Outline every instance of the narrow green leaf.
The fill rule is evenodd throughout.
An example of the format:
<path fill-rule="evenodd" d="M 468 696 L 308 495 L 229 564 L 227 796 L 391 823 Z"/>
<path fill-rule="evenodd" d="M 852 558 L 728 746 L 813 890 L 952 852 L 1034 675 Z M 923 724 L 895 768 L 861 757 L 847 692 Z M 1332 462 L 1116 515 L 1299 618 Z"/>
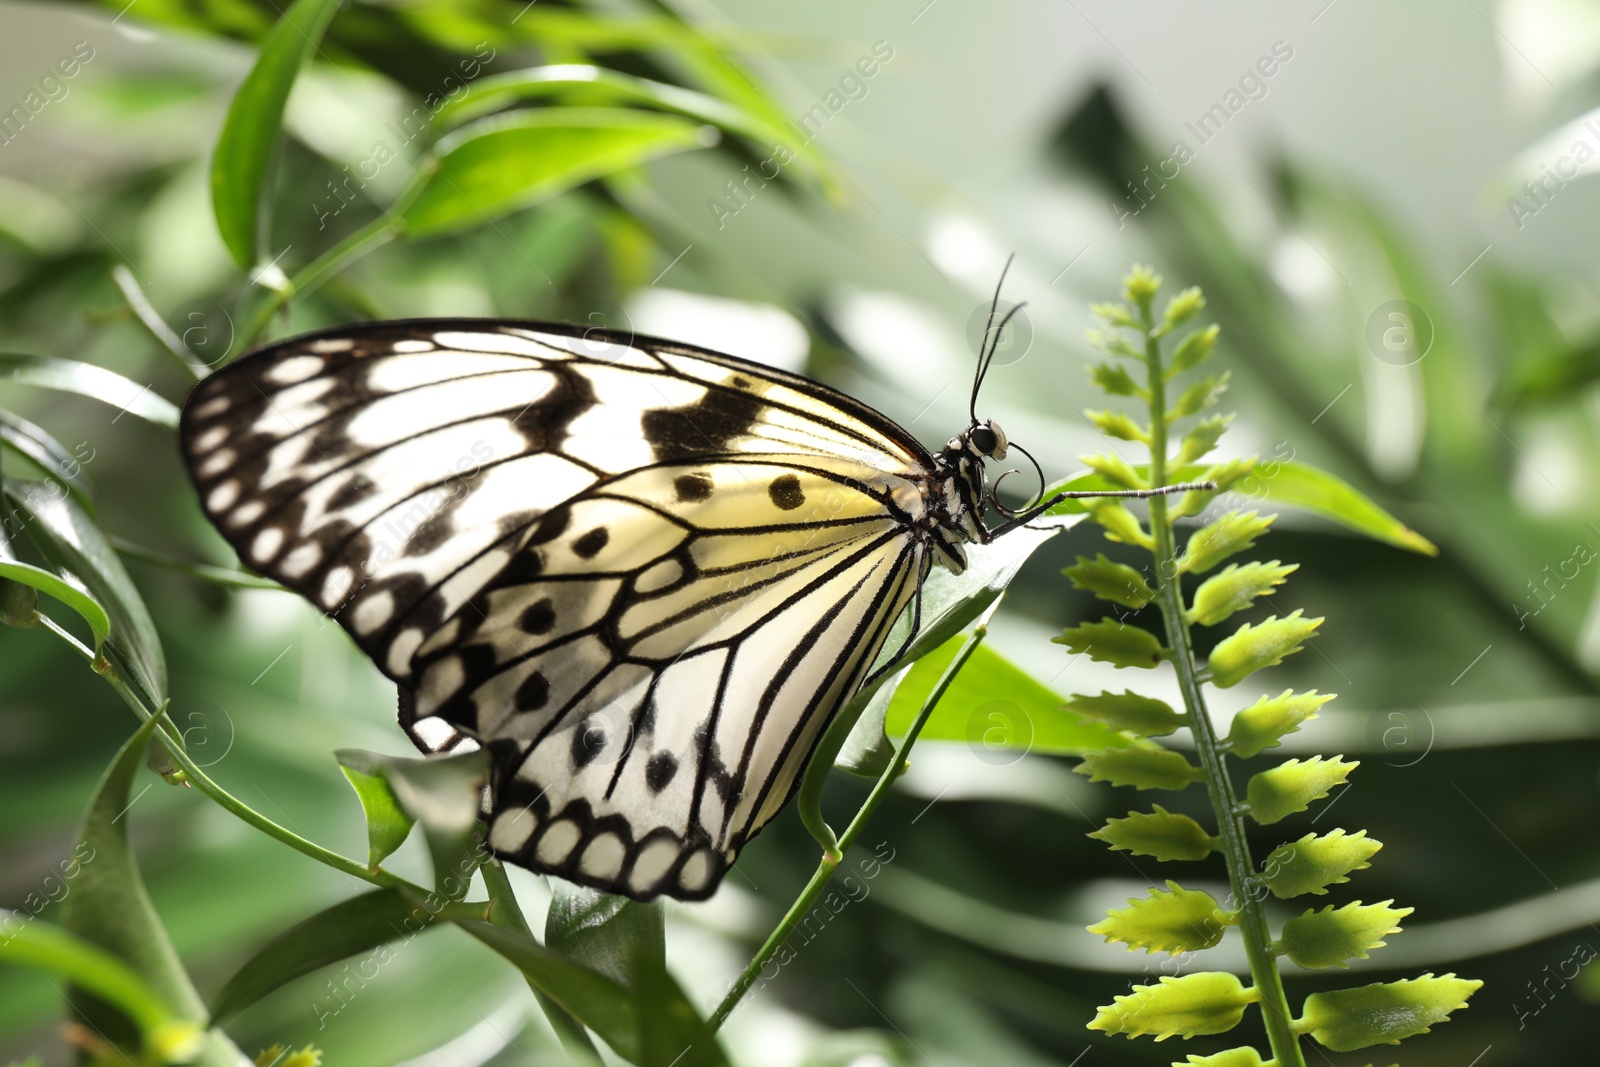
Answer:
<path fill-rule="evenodd" d="M 138 1027 L 142 1045 L 158 1063 L 188 1062 L 200 1049 L 203 1026 L 176 1016 L 163 998 L 123 961 L 92 942 L 49 923 L 35 920 L 31 914 L 21 914 L 0 909 L 0 962 L 50 971 L 68 980 L 74 986 L 115 1007 Z"/>
<path fill-rule="evenodd" d="M 389 947 L 389 942 L 409 941 L 433 922 L 437 909 L 428 906 L 441 898 L 430 898 L 429 903 L 417 903 L 396 889 L 380 888 L 336 904 L 275 935 L 229 978 L 212 1000 L 211 1011 L 214 1021 L 223 1021 L 298 978 L 361 953 L 369 953 L 354 965 L 354 973 L 365 982 L 395 958 L 396 950 Z"/>
<path fill-rule="evenodd" d="M 1174 349 L 1169 360 L 1167 375 L 1170 378 L 1193 368 L 1208 359 L 1212 353 L 1220 333 L 1220 325 L 1212 324 L 1206 327 L 1193 331 L 1184 337 Z"/>
<path fill-rule="evenodd" d="M 1118 667 L 1154 668 L 1164 659 L 1165 650 L 1156 637 L 1142 628 L 1107 618 L 1095 623 L 1090 623 L 1067 629 L 1063 634 L 1051 639 L 1053 643 L 1064 644 L 1073 655 L 1088 653 L 1093 660 L 1111 663 Z"/>
<path fill-rule="evenodd" d="M 1370 951 L 1385 945 L 1384 937 L 1401 931 L 1400 921 L 1414 911 L 1410 908 L 1391 909 L 1392 900 L 1365 906 L 1358 901 L 1336 908 L 1331 904 L 1319 911 L 1313 909 L 1285 923 L 1279 943 L 1280 951 L 1298 965 L 1310 969 L 1347 966 L 1350 959 L 1367 959 Z"/>
<path fill-rule="evenodd" d="M 1066 706 L 1066 710 L 1094 721 L 1102 723 L 1114 730 L 1125 731 L 1143 737 L 1166 736 L 1176 731 L 1185 722 L 1185 717 L 1164 702 L 1125 690 L 1121 695 L 1103 691 L 1097 696 L 1073 695 Z"/>
<path fill-rule="evenodd" d="M 1263 470 L 1259 475 L 1262 498 L 1322 515 L 1368 537 L 1420 554 L 1436 556 L 1439 550 L 1432 542 L 1407 527 L 1349 484 L 1327 472 L 1297 462 L 1279 462 L 1270 476 Z"/>
<path fill-rule="evenodd" d="M 1147 855 L 1162 860 L 1201 860 L 1215 850 L 1219 839 L 1207 834 L 1201 825 L 1187 815 L 1169 813 L 1158 804 L 1151 813 L 1130 812 L 1127 817 L 1110 819 L 1103 828 L 1086 835 L 1107 843 L 1114 850 L 1125 850 L 1137 855 Z"/>
<path fill-rule="evenodd" d="M 1358 761 L 1345 762 L 1336 757 L 1314 756 L 1304 761 L 1292 759 L 1274 768 L 1258 773 L 1250 779 L 1247 789 L 1247 800 L 1251 817 L 1262 826 L 1275 823 L 1291 814 L 1305 810 L 1313 802 L 1326 796 L 1331 789 L 1344 782 L 1351 771 L 1359 765 Z"/>
<path fill-rule="evenodd" d="M 159 639 L 143 599 L 93 518 L 54 484 L 5 479 L 4 492 L 24 518 L 27 534 L 51 568 L 69 584 L 96 601 L 110 624 L 101 650 L 119 672 L 145 691 L 157 706 L 166 699 L 166 667 Z"/>
<path fill-rule="evenodd" d="M 279 139 L 285 106 L 300 69 L 316 50 L 340 0 L 296 0 L 265 35 L 255 64 L 232 98 L 211 160 L 210 179 L 213 210 L 220 235 L 235 262 L 244 270 L 253 267 L 262 256 L 260 243 L 267 192 L 267 174 Z"/>
<path fill-rule="evenodd" d="M 1092 383 L 1109 395 L 1118 396 L 1132 396 L 1147 397 L 1146 391 L 1138 386 L 1126 369 L 1118 365 L 1103 363 L 1091 365 L 1090 372 Z"/>
<path fill-rule="evenodd" d="M 1117 786 L 1178 791 L 1203 778 L 1202 770 L 1190 763 L 1182 753 L 1155 747 L 1137 747 L 1089 753 L 1072 769 L 1096 782 L 1105 781 Z"/>
<path fill-rule="evenodd" d="M 921 729 L 920 740 L 962 741 L 986 753 L 1035 751 L 1050 754 L 1078 755 L 1099 749 L 1126 745 L 1128 740 L 1103 726 L 1062 712 L 1060 696 L 1019 669 L 986 644 L 978 646 Z M 903 737 L 963 642 L 957 636 L 917 662 L 894 693 L 886 712 L 885 730 L 889 737 Z"/>
<path fill-rule="evenodd" d="M 1157 985 L 1135 986 L 1131 993 L 1115 997 L 1114 1005 L 1101 1007 L 1088 1028 L 1106 1033 L 1133 1036 L 1154 1035 L 1158 1041 L 1174 1036 L 1186 1038 L 1228 1032 L 1241 1022 L 1246 1007 L 1258 999 L 1256 991 L 1244 987 L 1235 975 L 1219 972 L 1201 972 L 1180 977 L 1163 976 Z"/>
<path fill-rule="evenodd" d="M 149 897 L 127 837 L 128 813 L 136 802 L 130 790 L 160 720 L 153 716 L 137 730 L 109 765 L 80 824 L 74 855 L 81 865 L 63 906 L 62 923 L 67 930 L 102 948 L 127 964 L 178 1019 L 203 1024 L 207 1016 L 205 1006 L 191 983 Z M 80 1004 L 86 1018 L 114 1040 L 127 1032 L 120 1016 L 109 1011 L 103 1002 Z"/>
<path fill-rule="evenodd" d="M 1142 330 L 1142 325 L 1125 304 L 1114 302 L 1094 302 L 1089 305 L 1090 311 L 1108 326 L 1121 329 Z"/>
<path fill-rule="evenodd" d="M 1113 438 L 1146 444 L 1150 442 L 1150 435 L 1147 429 L 1136 424 L 1128 415 L 1119 411 L 1089 410 L 1084 413 L 1086 418 L 1102 433 Z"/>
<path fill-rule="evenodd" d="M 1219 375 L 1209 376 L 1192 384 L 1172 403 L 1167 413 L 1168 425 L 1215 405 L 1226 390 L 1232 372 L 1224 372 Z"/>
<path fill-rule="evenodd" d="M 1313 994 L 1305 1002 L 1303 1017 L 1293 1024 L 1297 1033 L 1308 1033 L 1326 1048 L 1340 1053 L 1383 1043 L 1395 1044 L 1406 1038 L 1429 1032 L 1432 1026 L 1446 1021 L 1451 1013 L 1466 1006 L 1467 999 L 1482 986 L 1482 981 L 1461 979 L 1452 974 L 1437 977 L 1430 973 L 1419 978 Z"/>
<path fill-rule="evenodd" d="M 110 621 L 103 607 L 91 596 L 80 587 L 53 573 L 18 561 L 0 558 L 0 577 L 21 586 L 42 592 L 60 601 L 81 616 L 93 632 L 95 648 L 99 648 L 110 632 Z M 8 618 L 8 625 L 31 625 L 36 619 L 12 621 Z"/>
<path fill-rule="evenodd" d="M 461 919 L 455 924 L 516 966 L 531 985 L 553 1000 L 607 1043 L 623 1058 L 633 1063 L 641 1063 L 642 1049 L 637 1011 L 631 992 L 618 981 L 534 941 L 530 936 L 513 929 Z"/>
<path fill-rule="evenodd" d="M 1134 609 L 1141 608 L 1154 599 L 1156 594 L 1139 571 L 1128 565 L 1111 561 L 1103 554 L 1098 554 L 1093 561 L 1079 555 L 1075 566 L 1064 569 L 1062 573 L 1070 579 L 1075 587 L 1089 591 L 1101 599 L 1112 601 Z"/>
<path fill-rule="evenodd" d="M 891 698 L 910 671 L 909 665 L 890 676 L 876 689 L 860 717 L 849 732 L 834 762 L 834 766 L 854 775 L 875 779 L 881 776 L 893 760 L 896 747 L 888 738 L 885 728 L 887 714 Z"/>
<path fill-rule="evenodd" d="M 433 860 L 436 888 L 448 898 L 457 901 L 465 894 L 483 854 L 474 839 L 481 808 L 481 796 L 488 777 L 488 753 L 483 750 L 462 754 L 415 759 L 382 756 L 361 750 L 347 749 L 335 753 L 341 766 L 365 775 L 385 778 L 402 813 L 421 825 Z M 393 824 L 387 829 L 391 834 L 399 830 Z"/>
<path fill-rule="evenodd" d="M 478 226 L 593 179 L 640 164 L 663 155 L 707 146 L 706 127 L 670 115 L 620 109 L 555 107 L 491 117 L 464 127 L 440 141 L 418 176 L 419 187 L 403 211 L 402 222 L 410 235 L 423 236 L 452 232 Z"/>
<path fill-rule="evenodd" d="M 366 819 L 369 843 L 368 866 L 374 868 L 403 844 L 416 821 L 404 810 L 384 774 L 369 773 L 344 764 L 343 759 L 351 750 L 341 750 L 335 754 L 340 761 L 340 769 L 355 790 Z M 363 758 L 363 765 L 371 765 Z M 361 753 L 364 758 L 371 754 Z"/>
<path fill-rule="evenodd" d="M 1155 542 L 1131 511 L 1119 502 L 1111 501 L 1102 501 L 1089 507 L 1088 511 L 1095 522 L 1104 528 L 1107 539 L 1116 542 L 1132 544 L 1147 549 L 1153 549 Z M 1068 504 L 1078 502 L 1068 500 Z"/>
<path fill-rule="evenodd" d="M 1263 696 L 1254 704 L 1238 712 L 1230 726 L 1228 737 L 1229 751 L 1238 758 L 1251 758 L 1268 748 L 1278 745 L 1282 737 L 1298 729 L 1302 723 L 1316 717 L 1317 710 L 1337 694 L 1320 695 L 1314 690 L 1299 694 L 1287 689 L 1276 697 Z"/>
<path fill-rule="evenodd" d="M 1235 921 L 1233 915 L 1226 913 L 1209 893 L 1185 888 L 1168 879 L 1166 892 L 1153 887 L 1148 898 L 1129 898 L 1129 908 L 1111 910 L 1105 919 L 1087 928 L 1089 932 L 1102 936 L 1106 941 L 1127 944 L 1130 951 L 1145 949 L 1147 953 L 1197 951 L 1219 944 L 1227 927 Z"/>
<path fill-rule="evenodd" d="M 1116 489 L 1143 489 L 1149 487 L 1149 483 L 1143 474 L 1119 456 L 1112 454 L 1089 454 L 1078 457 L 1092 471 L 1100 475 Z"/>
<path fill-rule="evenodd" d="M 1364 829 L 1348 835 L 1340 828 L 1320 837 L 1312 834 L 1277 847 L 1263 862 L 1261 880 L 1277 898 L 1286 899 L 1305 894 L 1325 895 L 1329 886 L 1348 882 L 1350 873 L 1368 868 L 1370 858 L 1383 847 L 1380 842 L 1366 837 Z"/>
<path fill-rule="evenodd" d="M 1242 565 L 1231 564 L 1204 582 L 1195 592 L 1187 617 L 1191 624 L 1206 626 L 1217 625 L 1238 611 L 1251 607 L 1257 598 L 1272 594 L 1286 579 L 1288 575 L 1298 569 L 1298 564 L 1283 565 L 1275 560 L 1268 563 L 1256 561 Z"/>
<path fill-rule="evenodd" d="M 86 510 L 93 511 L 92 487 L 84 473 L 84 464 L 95 457 L 95 451 L 84 442 L 79 444 L 77 454 L 70 452 L 46 431 L 30 422 L 6 411 L 0 411 L 0 441 L 39 467 L 41 471 L 66 487 Z M 82 455 L 87 448 L 87 456 Z"/>
<path fill-rule="evenodd" d="M 1180 573 L 1204 573 L 1228 557 L 1253 547 L 1256 538 L 1262 536 L 1274 520 L 1275 516 L 1260 517 L 1256 511 L 1241 513 L 1234 511 L 1221 517 L 1191 535 L 1178 562 Z"/>
<path fill-rule="evenodd" d="M 1233 420 L 1233 414 L 1216 414 L 1198 421 L 1182 438 L 1176 462 L 1180 465 L 1187 465 L 1195 463 L 1213 450 Z"/>
<path fill-rule="evenodd" d="M 1212 683 L 1220 688 L 1229 688 L 1258 671 L 1275 665 L 1299 650 L 1321 624 L 1322 618 L 1304 619 L 1300 608 L 1285 617 L 1275 617 L 1253 625 L 1245 622 L 1234 634 L 1220 642 L 1213 649 L 1208 660 Z"/>
<path fill-rule="evenodd" d="M 148 384 L 143 385 L 105 368 L 73 360 L 17 353 L 0 353 L 0 383 L 17 384 L 86 396 L 165 428 L 177 428 L 179 409 L 151 390 Z"/>
<path fill-rule="evenodd" d="M 1172 1067 L 1275 1067 L 1277 1061 L 1263 1061 L 1258 1051 L 1251 1047 L 1245 1046 L 1206 1056 L 1190 1054 L 1184 1063 L 1173 1062 Z"/>

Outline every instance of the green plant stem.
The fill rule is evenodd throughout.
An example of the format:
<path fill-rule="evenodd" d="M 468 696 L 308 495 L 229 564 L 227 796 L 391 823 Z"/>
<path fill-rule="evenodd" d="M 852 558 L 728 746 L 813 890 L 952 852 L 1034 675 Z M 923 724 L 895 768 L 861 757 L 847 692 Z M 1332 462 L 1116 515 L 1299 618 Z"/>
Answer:
<path fill-rule="evenodd" d="M 209 777 L 184 751 L 177 729 L 168 720 L 156 734 L 192 785 L 220 806 L 251 826 L 325 865 L 378 886 L 396 889 L 421 897 L 433 896 L 433 891 L 394 874 L 380 867 L 370 868 L 358 861 L 323 847 L 278 824 L 238 799 Z M 39 623 L 61 638 L 102 676 L 143 721 L 153 716 L 165 716 L 165 709 L 129 681 L 111 658 L 98 654 L 42 612 Z M 444 917 L 483 920 L 489 915 L 489 902 L 447 903 L 439 914 Z"/>
<path fill-rule="evenodd" d="M 1304 1067 L 1302 1051 L 1291 1027 L 1291 1015 L 1257 887 L 1255 868 L 1246 837 L 1243 809 L 1238 800 L 1202 693 L 1184 609 L 1173 527 L 1165 496 L 1154 496 L 1149 504 L 1151 533 L 1154 538 L 1158 600 L 1172 660 L 1212 806 L 1218 821 L 1220 838 L 1250 970 L 1276 1067 Z M 1147 305 L 1140 308 L 1146 341 L 1152 433 L 1150 474 L 1153 487 L 1166 484 L 1168 436 L 1165 403 L 1165 380 L 1159 339 L 1151 335 L 1154 325 Z"/>
<path fill-rule="evenodd" d="M 905 771 L 907 755 L 928 718 L 958 673 L 987 635 L 987 622 L 998 604 L 998 600 L 984 614 L 937 682 L 903 739 L 889 765 L 880 775 L 871 792 L 838 842 L 836 851 L 824 851 L 815 873 L 709 1018 L 710 1029 L 714 1032 L 720 1028 L 749 990 L 765 966 L 781 949 L 803 916 L 810 911 L 848 850 L 864 829 L 867 822 L 886 796 L 895 779 Z"/>

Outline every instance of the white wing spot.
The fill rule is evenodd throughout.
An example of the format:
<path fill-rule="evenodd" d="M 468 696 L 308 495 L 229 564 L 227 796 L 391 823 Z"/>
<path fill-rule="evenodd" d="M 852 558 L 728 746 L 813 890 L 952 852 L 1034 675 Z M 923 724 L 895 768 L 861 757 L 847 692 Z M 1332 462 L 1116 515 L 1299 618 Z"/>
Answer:
<path fill-rule="evenodd" d="M 663 839 L 657 839 L 645 848 L 635 861 L 629 880 L 630 887 L 637 893 L 643 894 L 653 889 L 665 874 L 679 853 L 679 848 L 676 843 Z"/>
<path fill-rule="evenodd" d="M 637 576 L 634 585 L 635 591 L 644 595 L 672 585 L 683 577 L 683 566 L 678 560 L 669 558 L 661 561 Z"/>
<path fill-rule="evenodd" d="M 534 356 L 549 356 L 548 349 L 528 340 L 503 334 L 449 331 L 436 334 L 434 340 L 440 346 L 478 352 L 501 353 Z"/>
<path fill-rule="evenodd" d="M 570 820 L 561 820 L 549 826 L 542 836 L 537 846 L 536 853 L 539 862 L 551 866 L 560 866 L 568 857 L 580 838 L 580 830 L 576 823 Z"/>
<path fill-rule="evenodd" d="M 603 833 L 592 840 L 585 850 L 580 863 L 580 870 L 588 877 L 605 880 L 614 880 L 620 872 L 626 853 L 623 843 L 617 835 L 610 833 Z"/>
<path fill-rule="evenodd" d="M 326 576 L 322 596 L 322 603 L 327 607 L 332 608 L 338 606 L 349 592 L 353 584 L 353 571 L 347 567 L 335 567 Z"/>
<path fill-rule="evenodd" d="M 434 350 L 434 346 L 432 342 L 425 340 L 416 339 L 395 341 L 390 347 L 394 353 L 415 353 L 426 352 Z"/>
<path fill-rule="evenodd" d="M 316 543 L 307 541 L 294 548 L 278 567 L 284 575 L 292 579 L 297 579 L 305 575 L 321 559 L 322 553 L 321 547 Z"/>
<path fill-rule="evenodd" d="M 489 835 L 489 844 L 498 851 L 508 853 L 515 853 L 521 850 L 538 826 L 538 818 L 529 810 L 525 808 L 512 811 L 501 812 L 495 819 Z"/>
<path fill-rule="evenodd" d="M 226 510 L 238 499 L 240 492 L 240 484 L 235 480 L 231 480 L 220 485 L 209 494 L 207 501 L 208 508 L 213 512 L 220 512 Z"/>
<path fill-rule="evenodd" d="M 219 395 L 201 404 L 194 409 L 194 416 L 203 418 L 219 414 L 227 410 L 232 403 L 226 395 Z"/>
<path fill-rule="evenodd" d="M 269 527 L 260 532 L 252 542 L 250 553 L 253 560 L 260 562 L 265 562 L 271 559 L 281 549 L 284 539 L 284 534 L 281 528 Z"/>
<path fill-rule="evenodd" d="M 354 608 L 351 618 L 353 625 L 357 632 L 363 635 L 369 634 L 389 621 L 393 615 L 395 606 L 393 595 L 388 590 L 382 590 L 365 599 Z"/>
<path fill-rule="evenodd" d="M 420 717 L 412 725 L 412 730 L 422 741 L 430 751 L 438 751 L 458 733 L 447 721 L 434 717 Z M 458 746 L 457 751 L 467 751 L 476 750 L 475 743 L 471 750 Z"/>
<path fill-rule="evenodd" d="M 228 437 L 228 427 L 219 425 L 205 431 L 195 438 L 193 444 L 194 450 L 210 450 L 223 442 Z"/>
<path fill-rule="evenodd" d="M 301 355 L 288 358 L 271 369 L 265 376 L 268 380 L 281 384 L 292 384 L 306 380 L 321 371 L 326 364 L 326 360 L 314 355 Z"/>
<path fill-rule="evenodd" d="M 234 462 L 236 455 L 232 449 L 223 449 L 214 453 L 196 468 L 201 475 L 212 476 L 219 474 L 226 469 Z"/>
<path fill-rule="evenodd" d="M 354 340 L 347 338 L 323 338 L 311 342 L 307 347 L 313 352 L 325 354 L 340 353 L 350 351 L 354 346 Z"/>
<path fill-rule="evenodd" d="M 445 699 L 459 691 L 466 682 L 461 658 L 452 655 L 435 662 L 427 668 L 416 697 L 418 714 L 429 715 L 442 704 Z"/>
<path fill-rule="evenodd" d="M 242 526 L 251 524 L 265 512 L 265 501 L 256 499 L 244 503 L 228 517 L 229 525 Z"/>
<path fill-rule="evenodd" d="M 682 888 L 689 892 L 697 892 L 704 888 L 708 881 L 711 873 L 710 852 L 702 848 L 686 860 L 679 873 L 679 882 Z"/>
<path fill-rule="evenodd" d="M 425 636 L 420 628 L 412 627 L 401 632 L 390 645 L 386 664 L 391 674 L 401 676 L 408 675 L 410 662 Z"/>

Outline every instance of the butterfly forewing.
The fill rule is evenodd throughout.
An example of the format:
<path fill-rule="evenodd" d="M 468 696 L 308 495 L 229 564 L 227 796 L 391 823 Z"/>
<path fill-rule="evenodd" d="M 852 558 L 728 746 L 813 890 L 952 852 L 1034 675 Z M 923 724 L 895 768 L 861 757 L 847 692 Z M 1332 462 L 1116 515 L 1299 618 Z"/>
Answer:
<path fill-rule="evenodd" d="M 921 512 L 930 457 L 909 435 L 867 407 L 812 382 L 718 354 L 602 332 L 464 320 L 350 326 L 281 343 L 241 360 L 198 385 L 184 412 L 182 442 L 205 509 L 247 564 L 306 595 L 335 617 L 402 691 L 402 721 L 421 746 L 438 749 L 471 737 L 493 753 L 491 846 L 516 862 L 638 897 L 709 895 L 738 850 L 784 803 L 823 725 L 858 684 L 926 569 L 925 547 L 907 525 Z"/>

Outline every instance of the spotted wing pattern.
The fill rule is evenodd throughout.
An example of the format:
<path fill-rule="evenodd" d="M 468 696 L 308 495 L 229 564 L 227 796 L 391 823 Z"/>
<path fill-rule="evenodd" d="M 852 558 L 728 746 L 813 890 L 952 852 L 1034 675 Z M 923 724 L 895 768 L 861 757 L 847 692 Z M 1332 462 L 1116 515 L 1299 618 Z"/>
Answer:
<path fill-rule="evenodd" d="M 347 327 L 285 341 L 244 358 L 198 385 L 183 411 L 182 443 L 205 510 L 248 565 L 281 581 L 327 610 L 401 690 L 402 722 L 421 747 L 437 750 L 477 741 L 492 752 L 490 847 L 519 864 L 639 898 L 709 896 L 743 844 L 780 810 L 823 727 L 860 681 L 930 563 L 911 525 L 923 515 L 930 457 L 910 436 L 873 410 L 808 380 L 678 344 L 542 325 L 445 319 Z"/>

